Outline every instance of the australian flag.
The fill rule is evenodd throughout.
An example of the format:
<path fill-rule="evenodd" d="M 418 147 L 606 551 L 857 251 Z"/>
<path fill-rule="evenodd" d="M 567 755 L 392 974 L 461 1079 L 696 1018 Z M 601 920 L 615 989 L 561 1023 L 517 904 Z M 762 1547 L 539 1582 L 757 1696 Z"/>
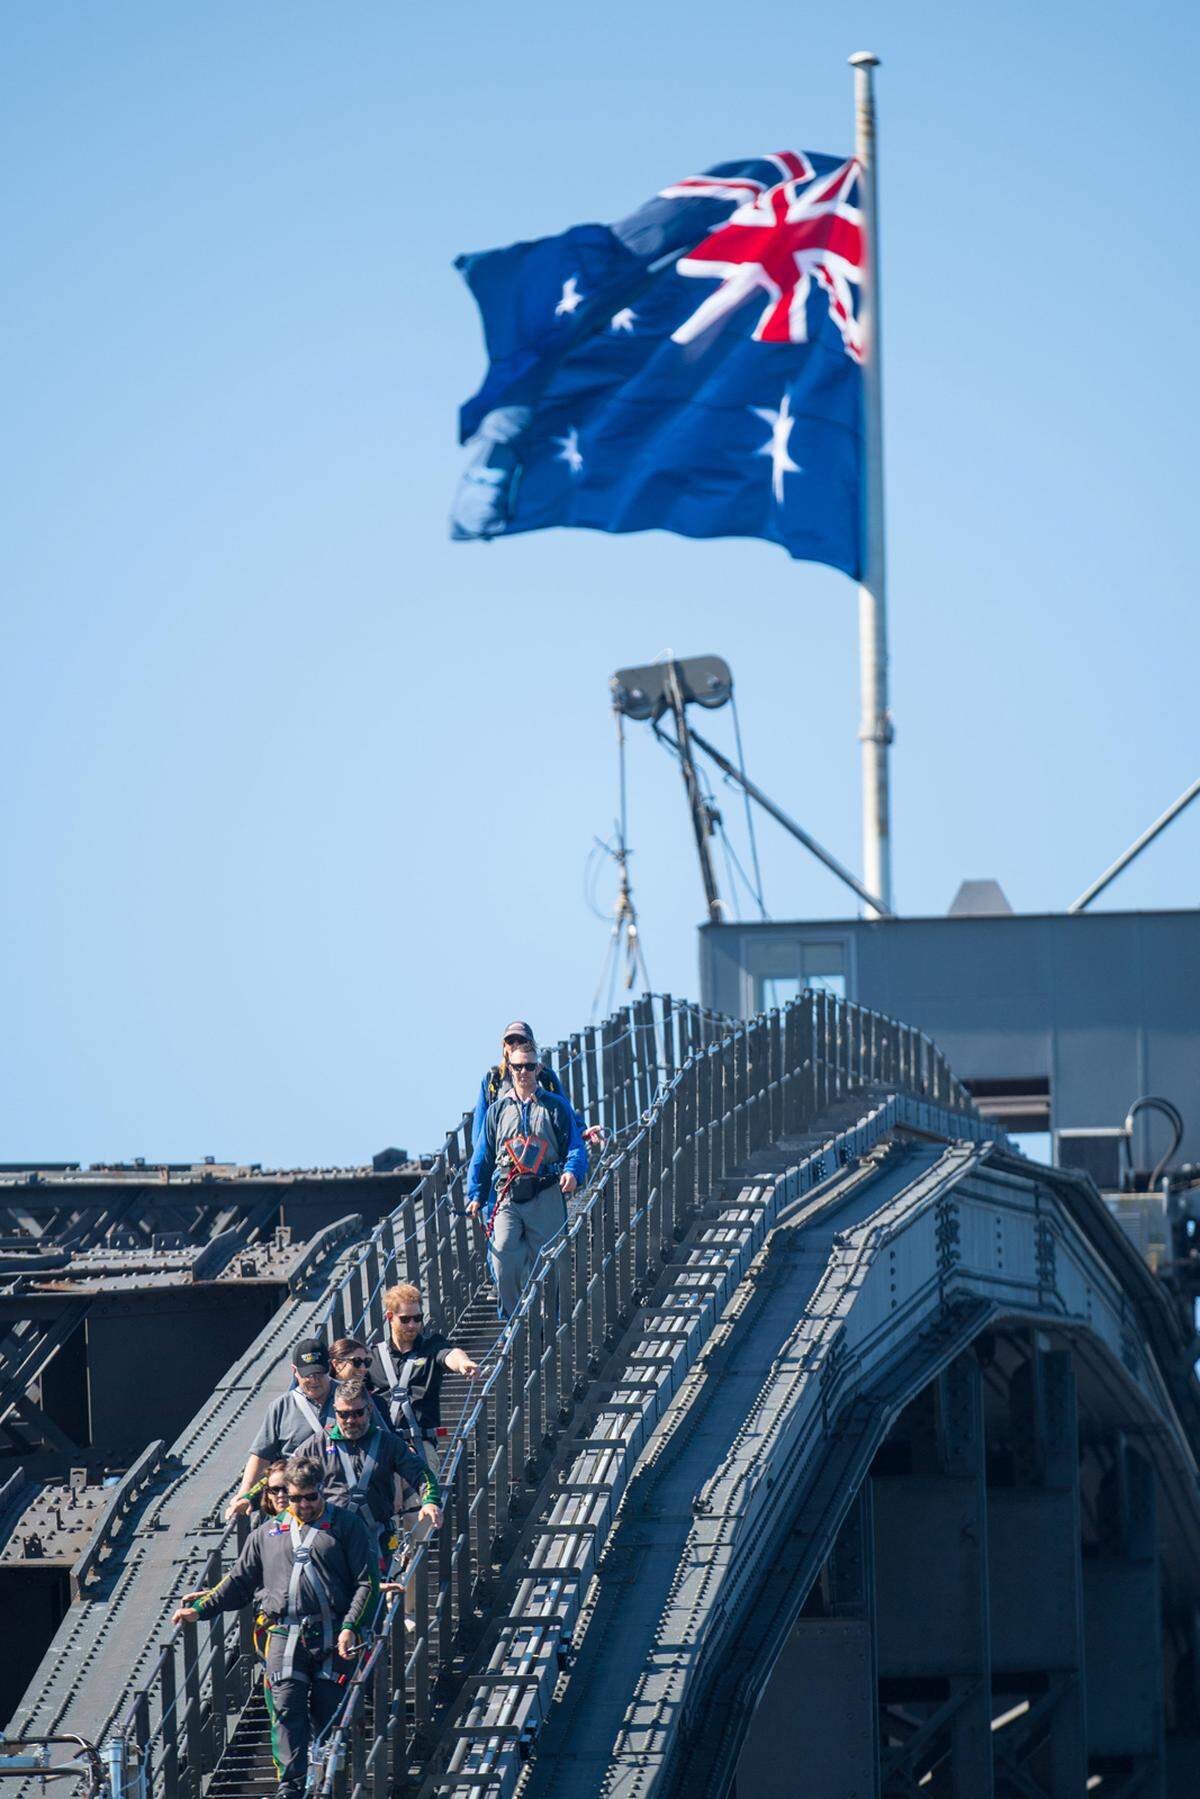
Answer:
<path fill-rule="evenodd" d="M 581 224 L 555 236 L 457 259 L 482 314 L 490 366 L 480 391 L 460 409 L 460 437 L 474 452 L 456 498 L 451 533 L 458 539 L 481 539 L 562 524 L 626 533 L 656 527 L 699 538 L 735 535 L 776 540 L 792 555 L 860 575 L 863 449 L 860 297 L 865 251 L 857 163 L 818 153 L 783 152 L 725 164 L 675 183 L 615 225 Z"/>

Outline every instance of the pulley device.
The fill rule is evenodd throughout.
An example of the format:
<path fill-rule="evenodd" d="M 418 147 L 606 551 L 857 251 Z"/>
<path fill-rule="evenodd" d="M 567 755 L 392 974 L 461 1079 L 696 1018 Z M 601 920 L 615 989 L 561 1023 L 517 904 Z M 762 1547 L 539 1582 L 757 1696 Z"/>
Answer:
<path fill-rule="evenodd" d="M 699 750 L 747 795 L 747 810 L 753 800 L 859 897 L 866 907 L 881 917 L 895 916 L 889 907 L 754 784 L 741 769 L 689 725 L 688 706 L 698 706 L 711 711 L 732 703 L 736 722 L 733 676 L 727 663 L 718 656 L 677 659 L 670 656 L 655 664 L 618 670 L 610 683 L 619 730 L 621 717 L 649 723 L 657 738 L 677 757 L 687 797 L 709 920 L 720 923 L 725 915 L 713 864 L 711 840 L 720 823 L 720 815 L 703 792 L 694 755 Z M 674 736 L 662 723 L 670 713 Z M 737 733 L 740 760 L 740 729 Z"/>

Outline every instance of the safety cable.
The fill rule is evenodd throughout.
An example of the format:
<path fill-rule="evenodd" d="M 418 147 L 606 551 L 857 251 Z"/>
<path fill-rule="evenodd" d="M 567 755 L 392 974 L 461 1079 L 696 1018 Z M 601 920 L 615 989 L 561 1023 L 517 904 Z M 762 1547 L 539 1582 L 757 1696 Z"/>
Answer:
<path fill-rule="evenodd" d="M 605 1008 L 611 1014 L 621 956 L 621 942 L 624 937 L 625 957 L 624 985 L 632 991 L 640 969 L 645 991 L 651 986 L 644 956 L 628 872 L 628 809 L 627 750 L 622 711 L 614 706 L 618 748 L 618 819 L 615 825 L 615 843 L 596 840 L 596 848 L 614 860 L 619 868 L 619 887 L 609 939 L 592 1003 L 591 1018 L 593 1023 L 600 1012 L 601 992 L 605 993 Z M 595 912 L 587 887 L 587 880 L 596 852 L 594 848 L 585 871 L 585 899 Z"/>
<path fill-rule="evenodd" d="M 761 873 L 753 814 L 748 790 L 743 786 L 742 790 L 755 880 L 755 892 L 761 920 L 766 922 L 768 914 L 764 904 Z M 745 764 L 736 695 L 731 687 L 730 696 L 739 772 L 745 781 Z"/>

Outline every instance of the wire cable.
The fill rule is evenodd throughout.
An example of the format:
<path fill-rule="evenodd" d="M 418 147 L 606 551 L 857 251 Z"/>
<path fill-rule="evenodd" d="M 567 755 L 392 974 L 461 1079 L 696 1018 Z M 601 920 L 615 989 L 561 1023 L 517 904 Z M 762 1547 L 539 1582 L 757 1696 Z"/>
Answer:
<path fill-rule="evenodd" d="M 762 880 L 752 808 L 748 791 L 743 787 L 743 795 L 752 862 L 755 879 L 755 893 L 761 920 L 766 921 L 768 917 L 763 898 Z M 730 695 L 739 772 L 745 779 L 745 764 L 736 695 L 732 688 Z"/>

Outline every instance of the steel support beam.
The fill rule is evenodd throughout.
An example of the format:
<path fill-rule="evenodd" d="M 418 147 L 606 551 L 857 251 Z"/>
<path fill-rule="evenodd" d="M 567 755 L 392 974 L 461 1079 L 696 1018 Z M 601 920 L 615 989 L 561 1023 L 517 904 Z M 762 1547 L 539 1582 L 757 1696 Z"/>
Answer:
<path fill-rule="evenodd" d="M 1099 1773 L 1125 1762 L 1138 1777 L 1137 1794 L 1165 1799 L 1162 1631 L 1155 1476 L 1151 1466 L 1120 1433 L 1114 1441 L 1112 1468 L 1102 1496 L 1109 1529 L 1105 1553 L 1084 1563 L 1084 1615 L 1087 1669 L 1087 1723 L 1089 1767 Z"/>
<path fill-rule="evenodd" d="M 1015 1484 L 988 1490 L 988 1530 L 993 1679 L 997 1717 L 1026 1702 L 1030 1711 L 995 1733 L 996 1770 L 1029 1768 L 1049 1793 L 1083 1793 L 1086 1781 L 1086 1743 L 1078 1440 L 1075 1378 L 1069 1351 L 1044 1352 L 1034 1345 L 1029 1359 L 1018 1368 L 1011 1383 L 1009 1424 Z"/>
<path fill-rule="evenodd" d="M 929 1472 L 874 1479 L 877 1653 L 881 1706 L 894 1708 L 882 1726 L 889 1739 L 883 1746 L 883 1793 L 906 1792 L 937 1764 L 947 1765 L 951 1790 L 975 1799 L 992 1799 L 991 1679 L 984 1425 L 980 1370 L 976 1356 L 969 1351 L 955 1359 L 934 1384 L 927 1442 L 918 1429 L 914 1446 L 919 1462 L 930 1448 Z"/>
<path fill-rule="evenodd" d="M 797 1623 L 755 1711 L 737 1766 L 736 1791 L 762 1799 L 792 1799 L 797 1791 L 797 1770 L 802 1768 L 805 1799 L 845 1799 L 849 1794 L 871 1796 L 878 1792 L 878 1734 L 873 1609 L 874 1548 L 870 1482 L 864 1483 L 851 1507 L 822 1576 L 820 1615 L 805 1615 Z"/>

